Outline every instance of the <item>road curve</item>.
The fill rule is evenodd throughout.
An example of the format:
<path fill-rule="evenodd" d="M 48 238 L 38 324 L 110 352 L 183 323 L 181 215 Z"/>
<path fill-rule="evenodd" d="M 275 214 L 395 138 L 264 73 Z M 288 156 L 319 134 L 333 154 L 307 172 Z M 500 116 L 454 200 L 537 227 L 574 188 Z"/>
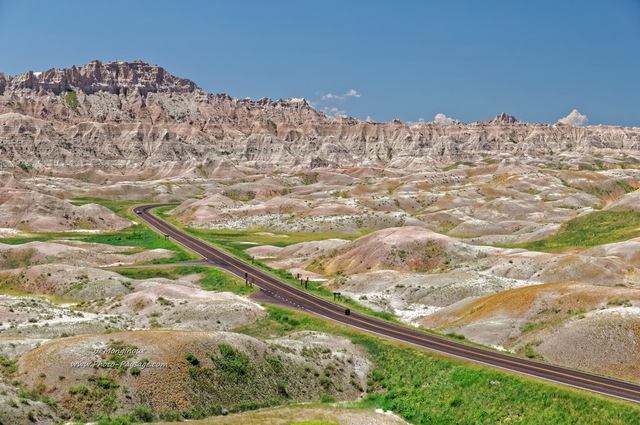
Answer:
<path fill-rule="evenodd" d="M 245 276 L 264 292 L 296 308 L 372 333 L 433 351 L 506 370 L 598 393 L 635 402 L 640 402 L 640 384 L 627 382 L 521 358 L 457 342 L 391 323 L 353 311 L 349 316 L 345 316 L 345 308 L 311 294 L 302 289 L 284 282 L 259 269 L 220 250 L 203 241 L 185 233 L 150 213 L 150 209 L 177 204 L 149 204 L 132 208 L 142 220 L 162 234 L 206 259 L 210 265 L 224 269 L 244 280 Z"/>

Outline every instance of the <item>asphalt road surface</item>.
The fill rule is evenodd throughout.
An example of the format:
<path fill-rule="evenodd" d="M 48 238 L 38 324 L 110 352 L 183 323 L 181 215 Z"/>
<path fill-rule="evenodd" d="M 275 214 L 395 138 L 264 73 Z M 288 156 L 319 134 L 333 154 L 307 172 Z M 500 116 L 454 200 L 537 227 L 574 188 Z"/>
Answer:
<path fill-rule="evenodd" d="M 354 327 L 362 330 L 429 350 L 449 355 L 482 364 L 590 391 L 640 403 L 640 384 L 631 383 L 539 362 L 519 358 L 506 354 L 472 346 L 432 335 L 413 329 L 394 324 L 353 311 L 347 317 L 344 307 L 315 296 L 300 288 L 284 282 L 257 268 L 181 231 L 150 213 L 150 209 L 176 204 L 153 204 L 133 207 L 139 217 L 162 234 L 201 256 L 212 266 L 221 268 L 244 280 L 245 278 L 259 288 L 266 295 L 278 300 L 280 305 L 286 305 Z"/>

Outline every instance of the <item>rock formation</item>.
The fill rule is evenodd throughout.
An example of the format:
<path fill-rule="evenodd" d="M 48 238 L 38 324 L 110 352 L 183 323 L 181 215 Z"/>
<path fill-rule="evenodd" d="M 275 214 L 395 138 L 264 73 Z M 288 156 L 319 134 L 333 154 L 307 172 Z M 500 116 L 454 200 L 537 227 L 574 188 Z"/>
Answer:
<path fill-rule="evenodd" d="M 313 109 L 304 99 L 272 100 L 264 98 L 256 101 L 206 93 L 190 81 L 173 76 L 162 68 L 139 61 L 102 63 L 94 61 L 84 66 L 27 73 L 13 77 L 0 74 L 0 167 L 11 168 L 21 163 L 37 170 L 69 175 L 92 166 L 110 172 L 125 169 L 129 172 L 155 170 L 165 175 L 218 167 L 222 164 L 243 164 L 267 170 L 365 166 L 401 167 L 418 169 L 430 164 L 474 161 L 486 156 L 510 156 L 533 160 L 552 158 L 559 152 L 617 156 L 621 162 L 640 155 L 640 128 L 601 126 L 575 128 L 563 125 L 529 124 L 502 113 L 492 120 L 466 124 L 458 122 L 446 126 L 435 123 L 422 123 L 412 126 L 397 120 L 387 123 L 366 122 L 346 117 L 333 118 Z"/>

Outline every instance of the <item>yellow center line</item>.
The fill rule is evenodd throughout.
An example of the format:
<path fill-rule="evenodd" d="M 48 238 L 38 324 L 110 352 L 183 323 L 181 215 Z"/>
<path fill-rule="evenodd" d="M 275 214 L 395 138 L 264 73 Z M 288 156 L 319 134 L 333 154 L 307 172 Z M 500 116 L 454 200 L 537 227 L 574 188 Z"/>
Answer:
<path fill-rule="evenodd" d="M 387 328 L 371 322 L 362 319 L 352 318 L 352 320 L 389 332 L 409 338 L 416 339 L 425 343 L 431 343 L 472 355 L 476 355 L 494 360 L 498 360 L 494 356 L 476 351 L 472 351 L 456 345 L 451 345 L 441 341 L 426 339 L 421 336 L 411 334 L 396 330 L 392 328 Z M 556 375 L 563 376 L 613 388 L 640 394 L 640 391 L 625 388 L 610 384 L 549 369 L 539 366 L 535 366 L 530 363 L 524 363 L 517 361 L 517 359 L 512 360 L 508 358 L 500 358 L 499 360 L 519 366 L 523 366 Z M 260 277 L 233 264 L 209 249 L 211 247 L 206 243 L 195 238 L 198 242 L 197 246 L 230 266 L 255 278 L 269 286 L 275 286 Z M 276 287 L 279 289 L 298 299 L 302 300 L 333 314 L 339 314 L 329 308 L 290 291 L 286 288 L 280 287 Z M 171 230 L 178 234 L 185 243 L 190 241 L 183 236 L 181 231 L 150 214 L 156 220 L 161 224 L 163 228 Z"/>

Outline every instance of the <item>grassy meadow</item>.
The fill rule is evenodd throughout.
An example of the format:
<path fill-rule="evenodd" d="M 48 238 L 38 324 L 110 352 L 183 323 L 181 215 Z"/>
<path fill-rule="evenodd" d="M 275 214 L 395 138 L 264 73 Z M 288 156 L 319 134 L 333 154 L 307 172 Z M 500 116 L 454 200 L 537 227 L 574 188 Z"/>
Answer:
<path fill-rule="evenodd" d="M 160 267 L 121 269 L 114 270 L 123 276 L 135 279 L 144 279 L 157 278 L 178 279 L 182 276 L 190 274 L 199 274 L 202 276 L 197 282 L 203 289 L 218 292 L 232 292 L 238 295 L 247 295 L 256 291 L 256 287 L 249 287 L 245 285 L 244 281 L 232 275 L 221 270 L 202 266 L 179 266 L 177 267 Z"/>
<path fill-rule="evenodd" d="M 575 218 L 563 224 L 557 233 L 547 238 L 540 240 L 512 246 L 535 251 L 556 252 L 574 248 L 584 248 L 623 241 L 640 236 L 640 213 L 634 212 L 595 211 L 589 214 Z"/>

